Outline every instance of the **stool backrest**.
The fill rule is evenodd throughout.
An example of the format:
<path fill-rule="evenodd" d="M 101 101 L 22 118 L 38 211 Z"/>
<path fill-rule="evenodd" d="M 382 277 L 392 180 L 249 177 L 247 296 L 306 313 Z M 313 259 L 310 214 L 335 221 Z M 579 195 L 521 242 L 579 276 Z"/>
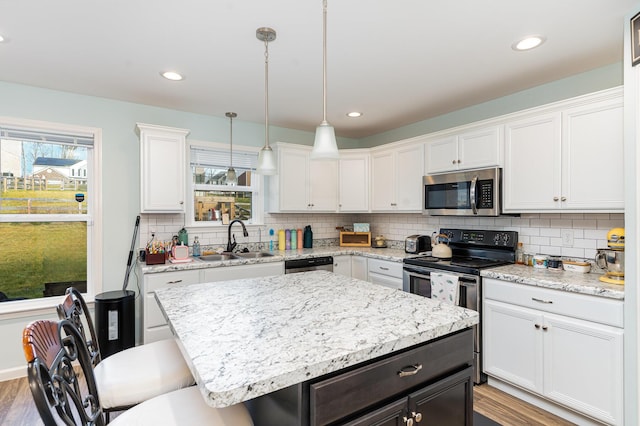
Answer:
<path fill-rule="evenodd" d="M 97 337 L 91 316 L 84 299 L 79 291 L 73 287 L 67 288 L 65 298 L 61 304 L 57 306 L 57 311 L 59 319 L 66 319 L 72 322 L 80 332 L 84 339 L 91 358 L 92 365 L 95 367 L 101 360 L 101 354 Z"/>
<path fill-rule="evenodd" d="M 60 321 L 38 320 L 27 325 L 23 332 L 23 348 L 28 367 L 28 378 L 31 392 L 40 416 L 46 426 L 64 425 L 90 425 L 101 426 L 105 424 L 90 357 L 83 337 L 73 323 L 67 320 Z M 79 361 L 81 373 L 76 370 L 72 364 Z"/>

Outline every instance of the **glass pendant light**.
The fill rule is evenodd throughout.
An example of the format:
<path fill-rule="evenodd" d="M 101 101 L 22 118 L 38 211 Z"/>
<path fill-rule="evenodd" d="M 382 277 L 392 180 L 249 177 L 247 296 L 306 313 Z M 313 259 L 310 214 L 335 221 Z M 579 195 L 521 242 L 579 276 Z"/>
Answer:
<path fill-rule="evenodd" d="M 310 157 L 312 159 L 337 159 L 339 156 L 334 128 L 328 123 L 326 118 L 327 104 L 326 49 L 327 39 L 326 35 L 327 29 L 327 0 L 323 0 L 323 120 L 316 130 L 314 145 Z"/>
<path fill-rule="evenodd" d="M 232 147 L 233 141 L 233 118 L 237 117 L 237 114 L 234 112 L 226 112 L 226 117 L 230 118 L 230 165 L 226 173 L 226 185 L 237 185 L 237 177 L 235 169 L 233 167 L 233 145 Z"/>
<path fill-rule="evenodd" d="M 277 166 L 274 152 L 273 151 L 269 144 L 269 126 L 268 103 L 268 43 L 276 39 L 276 33 L 273 29 L 266 27 L 256 29 L 256 37 L 265 44 L 265 143 L 259 153 L 258 160 L 258 164 L 256 172 L 263 175 L 275 175 L 277 172 Z"/>

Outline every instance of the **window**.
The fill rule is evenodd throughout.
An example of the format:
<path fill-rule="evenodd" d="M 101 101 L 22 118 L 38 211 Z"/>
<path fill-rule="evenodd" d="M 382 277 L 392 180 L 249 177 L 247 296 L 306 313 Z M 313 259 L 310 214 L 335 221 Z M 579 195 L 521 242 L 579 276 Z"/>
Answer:
<path fill-rule="evenodd" d="M 29 302 L 63 294 L 67 286 L 74 286 L 91 296 L 101 289 L 101 273 L 98 260 L 101 256 L 98 234 L 100 228 L 99 213 L 96 209 L 100 195 L 98 177 L 100 136 L 100 130 L 47 123 L 1 119 L 0 126 L 0 232 L 6 243 L 0 246 L 0 300 L 4 299 L 6 303 L 0 303 L 0 312 L 11 311 L 6 306 L 36 307 L 48 305 Z M 79 170 L 87 170 L 83 177 Z"/>
<path fill-rule="evenodd" d="M 227 185 L 226 178 L 226 173 L 231 163 L 231 157 L 227 146 L 215 144 L 200 144 L 192 143 L 189 148 L 190 154 L 190 167 L 192 190 L 191 216 L 193 225 L 217 226 L 234 219 L 240 219 L 249 224 L 262 223 L 262 199 L 259 191 L 261 178 L 253 172 L 256 170 L 258 153 L 255 148 L 242 147 L 233 151 L 233 166 L 236 172 L 238 185 Z"/>

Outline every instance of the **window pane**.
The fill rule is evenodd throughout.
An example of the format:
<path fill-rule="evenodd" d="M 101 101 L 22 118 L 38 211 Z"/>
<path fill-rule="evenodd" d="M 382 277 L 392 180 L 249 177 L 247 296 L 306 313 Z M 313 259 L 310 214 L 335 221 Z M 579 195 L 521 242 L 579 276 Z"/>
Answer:
<path fill-rule="evenodd" d="M 227 185 L 226 176 L 228 167 L 210 166 L 192 166 L 193 182 L 195 184 L 218 185 Z M 239 186 L 251 186 L 251 170 L 235 167 Z"/>
<path fill-rule="evenodd" d="M 86 200 L 88 196 L 87 191 L 87 148 L 83 147 L 41 142 L 29 142 L 0 139 L 0 214 L 87 214 Z"/>
<path fill-rule="evenodd" d="M 243 191 L 194 190 L 194 209 L 196 222 L 203 222 L 207 221 L 215 223 L 221 222 L 222 218 L 222 214 L 229 213 L 229 220 L 238 219 L 247 221 L 252 219 L 252 193 Z"/>
<path fill-rule="evenodd" d="M 0 223 L 0 233 L 6 242 L 14 243 L 0 245 L 0 289 L 8 298 L 36 298 L 63 293 L 67 286 L 86 287 L 87 273 L 87 222 L 15 222 L 13 223 Z"/>

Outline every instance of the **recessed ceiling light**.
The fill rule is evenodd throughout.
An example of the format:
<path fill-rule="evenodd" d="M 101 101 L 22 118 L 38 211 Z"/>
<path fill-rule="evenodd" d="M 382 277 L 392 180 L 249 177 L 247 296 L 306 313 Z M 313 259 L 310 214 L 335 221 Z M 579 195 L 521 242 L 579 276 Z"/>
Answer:
<path fill-rule="evenodd" d="M 528 36 L 516 42 L 512 45 L 512 49 L 519 51 L 529 50 L 535 48 L 539 46 L 546 41 L 545 37 L 538 35 L 531 35 L 533 36 Z"/>
<path fill-rule="evenodd" d="M 0 43 L 4 42 L 6 40 L 1 34 L 0 37 Z"/>
<path fill-rule="evenodd" d="M 350 112 L 346 114 L 348 117 L 353 118 L 357 118 L 362 116 L 363 114 L 363 113 L 355 111 L 354 112 Z"/>
<path fill-rule="evenodd" d="M 179 81 L 184 79 L 184 77 L 180 74 L 176 72 L 172 71 L 161 72 L 161 76 L 169 80 L 175 81 Z"/>

